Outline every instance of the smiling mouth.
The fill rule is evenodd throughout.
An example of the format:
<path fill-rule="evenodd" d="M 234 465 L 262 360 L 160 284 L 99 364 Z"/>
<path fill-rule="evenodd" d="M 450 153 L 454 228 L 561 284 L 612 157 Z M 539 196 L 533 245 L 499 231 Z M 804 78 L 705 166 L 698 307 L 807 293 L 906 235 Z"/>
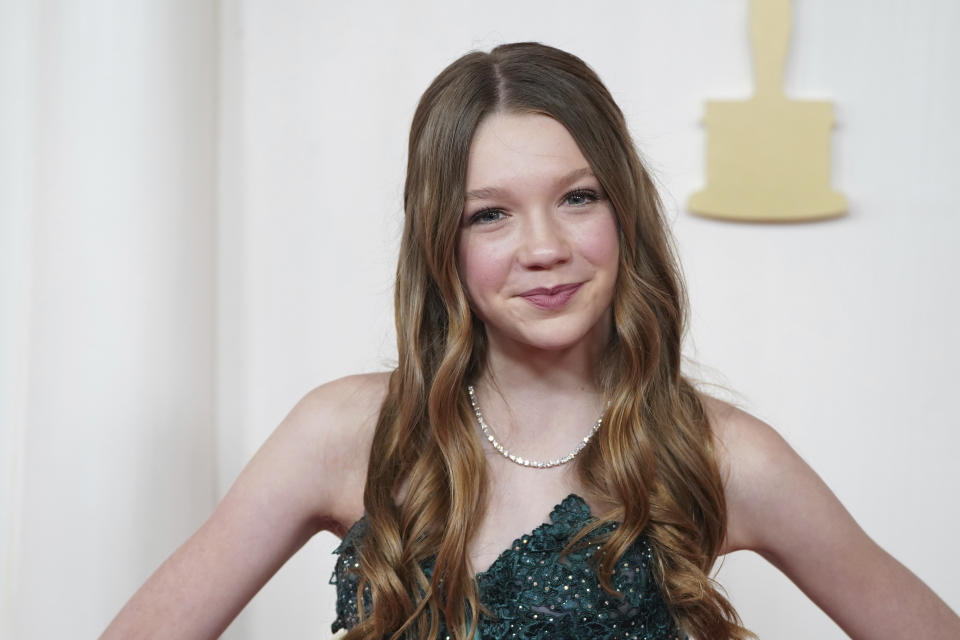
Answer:
<path fill-rule="evenodd" d="M 565 284 L 550 288 L 540 288 L 532 289 L 519 295 L 530 303 L 539 308 L 543 309 L 552 310 L 559 309 L 566 305 L 584 283 L 578 283 Z"/>

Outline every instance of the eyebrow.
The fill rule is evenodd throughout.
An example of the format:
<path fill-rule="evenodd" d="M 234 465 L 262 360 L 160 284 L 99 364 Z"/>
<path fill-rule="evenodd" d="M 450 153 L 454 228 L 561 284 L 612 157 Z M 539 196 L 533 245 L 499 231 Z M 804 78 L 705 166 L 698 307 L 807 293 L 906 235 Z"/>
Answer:
<path fill-rule="evenodd" d="M 478 199 L 492 199 L 502 197 L 506 194 L 506 190 L 494 186 L 475 189 L 467 192 L 465 197 L 466 201 Z M 584 167 L 572 171 L 562 176 L 555 180 L 556 185 L 568 183 L 578 178 L 585 177 L 593 177 L 594 175 L 590 167 Z"/>

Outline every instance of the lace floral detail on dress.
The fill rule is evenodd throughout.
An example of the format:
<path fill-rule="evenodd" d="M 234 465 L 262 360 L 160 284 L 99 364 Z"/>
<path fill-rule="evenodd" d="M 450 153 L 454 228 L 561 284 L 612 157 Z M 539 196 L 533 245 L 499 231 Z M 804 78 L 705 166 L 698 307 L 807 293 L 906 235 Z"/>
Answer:
<path fill-rule="evenodd" d="M 491 615 L 480 614 L 479 637 L 497 639 L 585 638 L 611 640 L 671 640 L 683 638 L 674 623 L 652 576 L 653 553 L 645 539 L 639 538 L 618 561 L 612 579 L 613 586 L 623 597 L 611 596 L 600 587 L 590 559 L 600 546 L 593 544 L 575 550 L 560 560 L 561 551 L 580 529 L 594 520 L 585 501 L 572 493 L 551 512 L 550 521 L 514 541 L 487 570 L 476 575 L 481 602 L 490 610 Z M 339 555 L 331 582 L 337 586 L 337 617 L 332 626 L 333 631 L 351 628 L 358 623 L 357 588 L 359 580 L 357 547 L 367 532 L 367 522 L 363 517 L 347 533 L 335 551 Z M 613 531 L 618 523 L 610 523 L 599 529 L 597 535 Z M 364 606 L 368 612 L 371 606 L 369 592 L 364 592 Z M 429 577 L 432 572 L 432 563 L 425 563 L 424 572 Z M 441 639 L 447 637 L 446 629 L 441 628 Z"/>

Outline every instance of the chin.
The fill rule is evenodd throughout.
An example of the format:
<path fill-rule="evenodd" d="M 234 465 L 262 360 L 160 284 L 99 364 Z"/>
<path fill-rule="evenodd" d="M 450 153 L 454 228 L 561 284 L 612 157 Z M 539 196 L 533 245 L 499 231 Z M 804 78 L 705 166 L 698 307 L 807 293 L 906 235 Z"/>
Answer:
<path fill-rule="evenodd" d="M 594 344 L 604 339 L 597 323 L 571 322 L 540 322 L 534 327 L 529 327 L 512 337 L 516 341 L 530 348 L 546 351 L 560 351 L 569 350 L 581 345 Z"/>

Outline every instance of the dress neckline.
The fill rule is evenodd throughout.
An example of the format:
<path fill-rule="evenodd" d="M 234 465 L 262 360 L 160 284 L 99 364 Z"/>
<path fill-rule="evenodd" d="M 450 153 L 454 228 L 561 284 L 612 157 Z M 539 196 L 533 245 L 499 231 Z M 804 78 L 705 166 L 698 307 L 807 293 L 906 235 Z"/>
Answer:
<path fill-rule="evenodd" d="M 551 532 L 560 525 L 568 525 L 572 522 L 586 524 L 594 519 L 591 513 L 589 506 L 583 498 L 575 493 L 571 493 L 553 508 L 546 520 L 531 531 L 516 538 L 507 548 L 503 550 L 486 569 L 475 573 L 474 578 L 479 582 L 491 574 L 510 556 L 518 551 L 524 540 L 538 538 Z"/>
<path fill-rule="evenodd" d="M 572 492 L 552 508 L 546 520 L 528 533 L 522 534 L 515 539 L 507 548 L 502 550 L 490 565 L 485 570 L 474 573 L 474 579 L 480 582 L 490 575 L 501 564 L 509 557 L 518 550 L 524 539 L 533 539 L 547 534 L 560 525 L 568 526 L 572 523 L 587 524 L 595 519 L 586 501 L 576 493 Z M 346 532 L 336 553 L 350 540 L 356 535 L 359 528 L 366 523 L 366 512 Z"/>

